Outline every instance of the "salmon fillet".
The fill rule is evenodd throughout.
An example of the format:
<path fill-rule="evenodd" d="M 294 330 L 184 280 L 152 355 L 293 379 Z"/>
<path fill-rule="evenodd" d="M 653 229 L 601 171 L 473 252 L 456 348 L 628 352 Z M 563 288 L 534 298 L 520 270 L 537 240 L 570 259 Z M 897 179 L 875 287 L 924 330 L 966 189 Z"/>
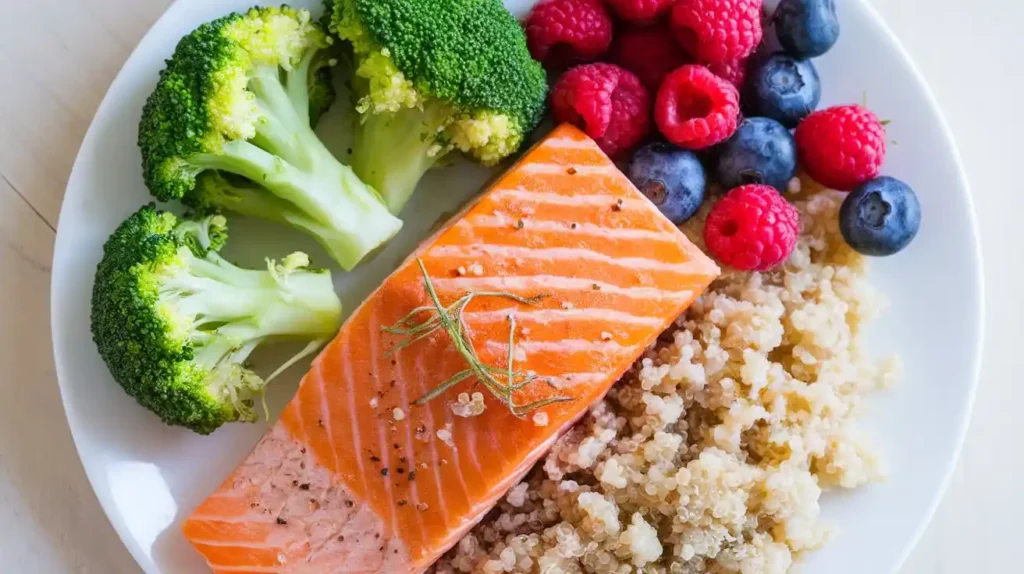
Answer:
<path fill-rule="evenodd" d="M 492 187 L 425 243 L 358 308 L 313 364 L 281 418 L 226 481 L 194 511 L 183 526 L 185 536 L 217 573 L 322 573 L 420 573 L 462 537 L 521 478 L 563 432 L 626 371 L 647 346 L 685 310 L 719 273 L 719 269 L 644 197 L 583 132 L 563 125 L 532 149 Z M 528 304 L 497 296 L 477 296 L 463 311 L 467 336 L 483 364 L 507 369 L 512 325 L 515 367 L 540 378 L 514 393 L 517 404 L 559 397 L 567 399 L 519 417 L 471 377 L 422 405 L 413 402 L 468 366 L 446 331 L 438 331 L 391 354 L 387 353 L 405 338 L 382 331 L 418 308 L 431 305 L 418 261 L 422 263 L 444 306 L 474 292 L 501 292 L 536 299 Z M 457 416 L 451 408 L 461 393 L 483 392 L 486 409 L 474 417 Z"/>

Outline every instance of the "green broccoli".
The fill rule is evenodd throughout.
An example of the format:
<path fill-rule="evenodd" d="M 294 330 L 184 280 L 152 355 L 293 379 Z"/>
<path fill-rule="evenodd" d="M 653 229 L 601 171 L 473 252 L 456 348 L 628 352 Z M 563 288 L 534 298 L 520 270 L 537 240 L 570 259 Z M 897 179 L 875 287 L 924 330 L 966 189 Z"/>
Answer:
<path fill-rule="evenodd" d="M 139 130 L 145 182 L 156 198 L 165 201 L 177 199 L 200 211 L 228 210 L 264 218 L 293 221 L 301 230 L 317 229 L 315 237 L 346 271 L 398 232 L 403 223 L 388 212 L 378 193 L 332 155 L 310 127 L 335 99 L 329 66 L 334 62 L 333 41 L 305 11 L 281 7 L 252 9 L 244 14 L 233 14 L 199 27 L 181 40 L 145 106 Z M 249 180 L 248 188 L 267 199 L 254 205 L 223 194 L 210 195 L 203 193 L 207 186 L 196 186 L 197 176 L 211 170 Z M 288 218 L 264 210 L 265 205 L 288 205 Z"/>
<path fill-rule="evenodd" d="M 124 221 L 106 243 L 93 288 L 91 326 L 99 352 L 117 382 L 140 403 L 169 424 L 183 426 L 204 435 L 231 421 L 256 421 L 255 400 L 261 399 L 267 383 L 291 364 L 316 350 L 334 335 L 340 326 L 341 306 L 328 271 L 310 269 L 305 253 L 293 253 L 278 263 L 268 259 L 266 270 L 248 270 L 233 265 L 217 254 L 227 239 L 226 219 L 218 214 L 196 219 L 180 219 L 149 204 Z M 308 341 L 306 348 L 264 380 L 245 366 L 249 355 L 263 342 L 281 339 Z"/>
<path fill-rule="evenodd" d="M 489 166 L 516 152 L 542 116 L 547 90 L 546 76 L 541 66 L 529 55 L 523 30 L 499 0 L 328 0 L 328 8 L 333 14 L 331 31 L 350 44 L 353 61 L 351 82 L 358 114 L 351 164 L 356 173 L 383 196 L 393 214 L 399 212 L 408 201 L 422 175 L 454 148 Z"/>

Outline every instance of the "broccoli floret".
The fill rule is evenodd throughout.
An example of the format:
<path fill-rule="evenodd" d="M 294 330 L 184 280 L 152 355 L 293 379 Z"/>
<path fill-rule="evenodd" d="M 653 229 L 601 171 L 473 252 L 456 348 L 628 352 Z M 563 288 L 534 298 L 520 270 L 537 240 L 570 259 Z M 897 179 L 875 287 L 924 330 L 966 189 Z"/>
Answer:
<path fill-rule="evenodd" d="M 543 68 L 529 54 L 521 26 L 498 0 L 335 0 L 327 5 L 333 16 L 330 30 L 349 43 L 353 58 L 352 85 L 358 114 L 351 164 L 359 176 L 382 194 L 393 214 L 401 211 L 423 174 L 452 150 L 459 150 L 485 165 L 492 165 L 518 150 L 527 135 L 536 127 L 542 115 L 548 86 Z"/>
<path fill-rule="evenodd" d="M 256 421 L 255 401 L 261 399 L 266 384 L 285 368 L 318 348 L 335 334 L 340 324 L 341 306 L 328 271 L 310 269 L 307 255 L 297 252 L 278 262 L 267 259 L 267 269 L 249 271 L 228 262 L 217 253 L 227 240 L 226 219 L 219 214 L 197 219 L 180 219 L 149 204 L 123 222 L 106 243 L 93 288 L 91 326 L 97 349 L 117 382 L 141 404 L 169 424 L 183 426 L 204 435 L 231 421 Z M 307 341 L 308 347 L 264 380 L 245 366 L 249 355 L 263 342 L 281 339 Z"/>
<path fill-rule="evenodd" d="M 152 193 L 162 201 L 178 199 L 200 211 L 239 208 L 234 204 L 219 204 L 216 197 L 195 192 L 197 175 L 213 170 L 245 178 L 254 183 L 251 187 L 289 208 L 303 223 L 299 228 L 325 230 L 315 237 L 344 269 L 351 269 L 370 252 L 398 233 L 402 222 L 389 213 L 377 192 L 331 154 L 310 127 L 329 106 L 334 97 L 329 68 L 334 61 L 333 41 L 307 12 L 284 7 L 253 9 L 244 14 L 233 14 L 203 25 L 181 40 L 145 107 L 139 130 L 145 181 Z"/>

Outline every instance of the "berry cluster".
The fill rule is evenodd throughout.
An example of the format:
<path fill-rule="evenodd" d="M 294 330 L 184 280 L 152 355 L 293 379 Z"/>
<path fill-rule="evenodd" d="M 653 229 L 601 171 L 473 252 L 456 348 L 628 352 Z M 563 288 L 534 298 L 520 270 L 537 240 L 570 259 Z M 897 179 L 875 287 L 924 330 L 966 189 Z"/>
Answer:
<path fill-rule="evenodd" d="M 911 188 L 898 180 L 879 176 L 885 158 L 887 138 L 884 123 L 862 105 L 844 105 L 818 110 L 822 84 L 812 59 L 827 53 L 839 40 L 840 28 L 834 0 L 782 0 L 773 14 L 765 15 L 763 0 L 540 0 L 525 22 L 531 52 L 556 78 L 551 97 L 554 119 L 579 125 L 614 159 L 627 161 L 630 179 L 675 223 L 680 224 L 700 210 L 710 181 L 729 191 L 711 207 L 704 229 L 706 248 L 722 263 L 739 269 L 763 271 L 784 263 L 794 247 L 800 226 L 795 208 L 784 198 L 800 170 L 823 186 L 849 193 L 841 211 L 840 231 L 853 249 L 868 255 L 887 255 L 902 250 L 915 236 L 920 224 L 920 207 Z M 764 38 L 773 34 L 780 49 L 772 52 Z"/>

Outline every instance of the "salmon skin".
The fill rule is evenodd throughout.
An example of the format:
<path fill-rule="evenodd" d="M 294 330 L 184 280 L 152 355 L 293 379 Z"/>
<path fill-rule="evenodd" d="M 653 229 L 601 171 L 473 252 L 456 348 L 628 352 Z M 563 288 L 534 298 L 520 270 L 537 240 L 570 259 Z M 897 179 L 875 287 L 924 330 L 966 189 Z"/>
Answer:
<path fill-rule="evenodd" d="M 218 490 L 201 503 L 183 526 L 185 536 L 217 573 L 421 573 L 483 517 L 589 406 L 601 396 L 718 275 L 719 269 L 649 202 L 583 132 L 563 125 L 527 153 L 486 192 L 423 245 L 359 307 L 317 359 L 279 420 Z M 466 379 L 423 405 L 413 403 L 468 366 L 447 332 L 439 330 L 391 354 L 387 353 L 406 338 L 383 331 L 419 307 L 431 306 L 419 260 L 444 306 L 472 293 L 498 292 L 536 299 L 527 304 L 501 296 L 476 296 L 463 312 L 467 336 L 482 364 L 507 368 L 511 314 L 515 318 L 512 356 L 516 367 L 539 378 L 514 394 L 519 405 L 556 396 L 569 399 L 518 417 L 474 378 Z M 456 416 L 452 407 L 461 393 L 482 392 L 486 409 L 476 416 Z"/>

